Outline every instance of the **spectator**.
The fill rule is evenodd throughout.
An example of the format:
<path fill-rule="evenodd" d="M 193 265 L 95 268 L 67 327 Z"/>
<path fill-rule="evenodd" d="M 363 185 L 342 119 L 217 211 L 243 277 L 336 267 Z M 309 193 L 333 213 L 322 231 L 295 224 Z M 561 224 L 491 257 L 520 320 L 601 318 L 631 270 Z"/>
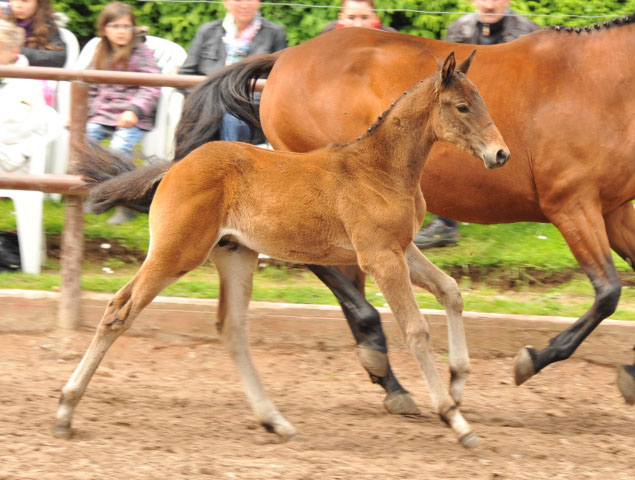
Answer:
<path fill-rule="evenodd" d="M 476 9 L 475 13 L 468 14 L 459 18 L 449 25 L 445 39 L 451 42 L 484 45 L 490 45 L 508 42 L 539 29 L 537 25 L 528 19 L 515 13 L 509 7 L 510 0 L 471 0 Z M 415 245 L 421 249 L 437 247 L 456 244 L 460 237 L 457 221 L 441 217 L 436 217 L 425 227 L 420 230 L 414 239 Z"/>
<path fill-rule="evenodd" d="M 45 103 L 44 97 L 40 83 L 36 80 L 17 78 L 5 78 L 0 80 L 0 135 L 0 171 L 28 173 L 30 159 L 38 148 L 43 148 L 43 143 L 60 132 L 59 119 L 55 111 Z M 0 18 L 0 65 L 17 64 L 21 66 L 28 66 L 26 58 L 19 55 L 20 50 L 25 38 L 25 31 L 14 23 Z"/>
<path fill-rule="evenodd" d="M 8 20 L 12 18 L 11 13 L 11 8 L 9 0 L 0 0 L 0 19 L 3 19 Z"/>
<path fill-rule="evenodd" d="M 350 27 L 359 27 L 379 29 L 384 31 L 397 32 L 393 28 L 382 24 L 374 9 L 374 0 L 343 0 L 340 12 L 338 14 L 338 19 L 327 24 L 324 28 L 321 33 L 325 33 L 336 29 Z"/>
<path fill-rule="evenodd" d="M 22 27 L 26 33 L 26 39 L 20 53 L 27 58 L 30 66 L 63 67 L 66 60 L 66 46 L 61 37 L 55 17 L 49 0 L 10 0 L 10 5 L 13 18 L 18 26 Z"/>
<path fill-rule="evenodd" d="M 205 23 L 198 30 L 188 51 L 188 56 L 178 72 L 182 74 L 199 75 L 208 75 L 226 65 L 232 64 L 250 55 L 276 52 L 287 47 L 286 35 L 283 27 L 263 18 L 260 13 L 260 0 L 225 0 L 224 5 L 228 12 L 223 19 Z M 244 122 L 227 112 L 223 117 L 221 125 L 220 138 L 226 140 L 261 143 L 265 140 L 261 133 L 258 139 L 254 139 L 250 127 Z"/>
<path fill-rule="evenodd" d="M 90 90 L 86 134 L 91 140 L 100 141 L 107 138 L 111 139 L 109 149 L 131 156 L 134 147 L 154 125 L 157 104 L 160 93 L 160 87 L 118 85 L 110 84 L 93 84 Z M 120 2 L 114 2 L 105 6 L 97 20 L 97 33 L 101 40 L 97 46 L 89 68 L 100 70 L 114 70 L 131 72 L 160 73 L 153 53 L 144 42 L 144 36 L 136 34 L 141 30 L 136 27 L 136 19 L 130 6 Z M 120 224 L 132 219 L 136 215 L 134 211 L 119 206 L 115 213 L 106 223 L 113 225 Z"/>

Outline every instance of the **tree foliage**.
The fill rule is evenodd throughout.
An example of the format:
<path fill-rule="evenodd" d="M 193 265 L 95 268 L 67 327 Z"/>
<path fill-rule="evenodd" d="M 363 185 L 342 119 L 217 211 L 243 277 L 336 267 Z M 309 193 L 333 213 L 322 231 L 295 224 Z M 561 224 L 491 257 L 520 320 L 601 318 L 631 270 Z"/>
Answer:
<path fill-rule="evenodd" d="M 224 17 L 225 10 L 221 3 L 193 3 L 178 1 L 125 1 L 133 6 L 139 23 L 150 27 L 150 34 L 169 39 L 187 48 L 197 30 L 203 23 Z M 383 23 L 392 26 L 400 32 L 432 38 L 443 38 L 448 25 L 461 14 L 473 10 L 472 2 L 468 0 L 376 0 L 375 4 Z M 604 21 L 614 16 L 635 13 L 635 0 L 511 0 L 511 6 L 516 12 L 527 15 L 540 26 L 555 25 L 582 26 Z M 314 0 L 305 2 L 296 1 L 296 6 L 268 4 L 263 4 L 261 11 L 266 18 L 285 27 L 290 45 L 296 45 L 316 36 L 328 22 L 336 19 L 340 0 Z M 82 0 L 54 0 L 54 8 L 68 15 L 69 21 L 67 27 L 77 35 L 82 45 L 94 35 L 96 18 L 108 0 L 96 0 L 89 2 Z M 608 15 L 594 19 L 571 17 L 566 15 Z M 315 7 L 304 6 L 310 3 Z M 294 3 L 288 0 L 283 3 Z"/>

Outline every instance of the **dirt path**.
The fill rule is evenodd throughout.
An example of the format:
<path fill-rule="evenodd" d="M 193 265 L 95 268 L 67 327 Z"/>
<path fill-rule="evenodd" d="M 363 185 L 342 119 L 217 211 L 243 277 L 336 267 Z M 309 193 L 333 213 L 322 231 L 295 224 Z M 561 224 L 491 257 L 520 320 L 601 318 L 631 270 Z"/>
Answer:
<path fill-rule="evenodd" d="M 331 342 L 286 343 L 282 332 L 270 331 L 266 339 L 255 339 L 252 352 L 267 389 L 284 415 L 300 430 L 302 438 L 284 444 L 255 424 L 229 357 L 216 338 L 196 339 L 180 337 L 128 336 L 117 341 L 95 376 L 75 416 L 76 436 L 70 442 L 57 439 L 49 434 L 60 391 L 92 337 L 91 330 L 74 334 L 61 354 L 56 333 L 32 332 L 0 332 L 0 443 L 0 479 L 279 479 L 542 479 L 555 478 L 619 480 L 635 480 L 635 408 L 626 406 L 615 388 L 615 368 L 574 358 L 549 368 L 522 387 L 512 386 L 511 358 L 477 353 L 466 392 L 463 412 L 483 441 L 475 450 L 465 450 L 431 411 L 426 389 L 410 355 L 398 344 L 390 352 L 394 370 L 424 413 L 417 419 L 390 415 L 383 410 L 381 389 L 370 383 L 357 360 L 352 344 L 331 346 Z"/>

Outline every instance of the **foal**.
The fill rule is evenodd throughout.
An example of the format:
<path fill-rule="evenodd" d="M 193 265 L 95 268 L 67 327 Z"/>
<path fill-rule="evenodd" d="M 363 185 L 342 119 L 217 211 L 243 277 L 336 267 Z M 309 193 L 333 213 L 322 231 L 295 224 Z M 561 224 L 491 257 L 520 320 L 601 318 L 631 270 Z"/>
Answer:
<path fill-rule="evenodd" d="M 213 142 L 203 145 L 177 163 L 166 165 L 158 176 L 151 166 L 134 173 L 150 195 L 157 183 L 149 218 L 151 237 L 147 258 L 133 279 L 116 294 L 109 304 L 88 350 L 62 391 L 54 432 L 61 437 L 70 437 L 73 412 L 107 349 L 161 290 L 211 257 L 218 269 L 220 280 L 218 327 L 238 370 L 256 418 L 267 429 L 286 439 L 295 436 L 296 429 L 283 417 L 265 393 L 250 357 L 246 322 L 253 273 L 259 252 L 290 262 L 333 265 L 356 264 L 373 277 L 385 297 L 428 384 L 435 412 L 453 429 L 463 446 L 475 445 L 477 438 L 457 407 L 470 367 L 462 323 L 462 301 L 455 281 L 432 265 L 411 242 L 425 215 L 425 204 L 419 183 L 426 157 L 436 140 L 448 141 L 481 158 L 489 169 L 505 163 L 510 154 L 475 87 L 465 76 L 475 52 L 457 68 L 452 52 L 434 74 L 410 89 L 357 141 L 301 154 L 274 152 L 235 142 Z M 450 343 L 451 393 L 444 389 L 433 359 L 428 329 L 415 300 L 411 282 L 432 292 L 447 310 Z M 96 201 L 134 200 L 133 185 L 123 175 L 103 184 L 113 186 L 98 191 Z M 362 360 L 372 364 L 361 349 Z"/>

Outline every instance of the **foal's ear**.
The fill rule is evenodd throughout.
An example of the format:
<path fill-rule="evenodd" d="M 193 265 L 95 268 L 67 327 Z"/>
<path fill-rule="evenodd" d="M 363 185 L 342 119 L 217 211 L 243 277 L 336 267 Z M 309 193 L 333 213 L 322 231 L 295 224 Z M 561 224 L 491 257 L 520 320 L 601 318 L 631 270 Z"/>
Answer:
<path fill-rule="evenodd" d="M 475 56 L 476 50 L 477 49 L 474 49 L 470 56 L 463 61 L 457 68 L 457 71 L 466 74 Z"/>
<path fill-rule="evenodd" d="M 454 53 L 455 52 L 451 52 L 446 59 L 442 65 L 437 59 L 439 67 L 440 79 L 442 85 L 445 86 L 449 84 L 455 71 L 456 63 Z"/>

